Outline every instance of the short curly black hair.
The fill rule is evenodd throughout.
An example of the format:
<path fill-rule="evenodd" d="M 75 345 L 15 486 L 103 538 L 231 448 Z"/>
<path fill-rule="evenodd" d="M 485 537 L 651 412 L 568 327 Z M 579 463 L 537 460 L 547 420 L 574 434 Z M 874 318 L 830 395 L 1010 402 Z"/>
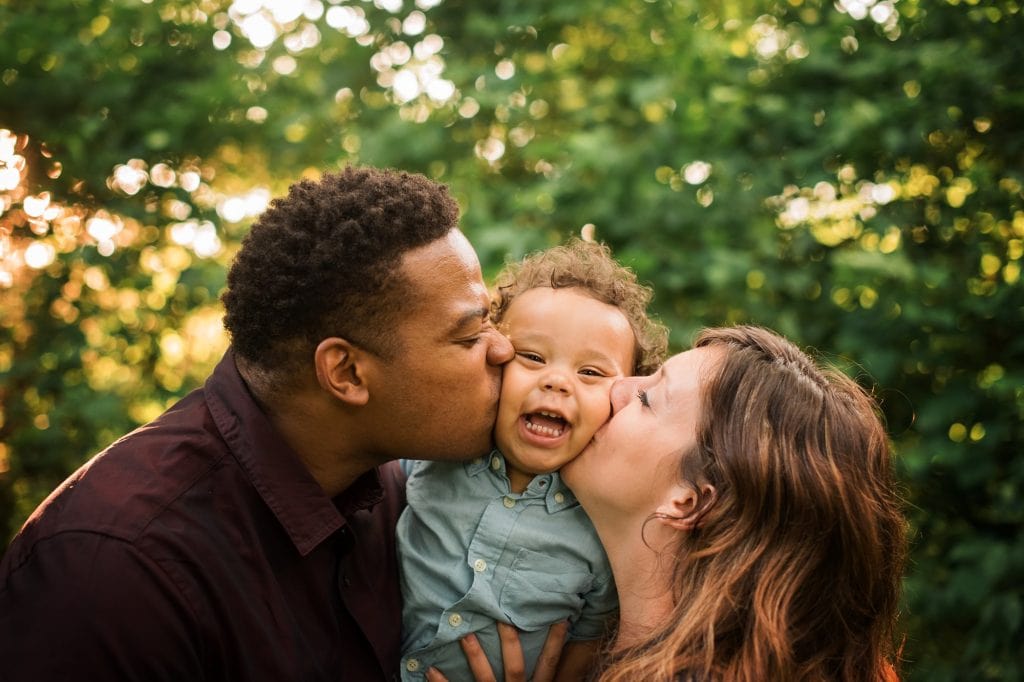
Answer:
<path fill-rule="evenodd" d="M 405 252 L 442 238 L 458 225 L 459 209 L 446 187 L 418 174 L 367 167 L 348 167 L 339 173 L 326 173 L 319 181 L 304 179 L 292 185 L 286 198 L 276 198 L 251 228 L 227 273 L 227 288 L 221 297 L 226 311 L 224 323 L 230 335 L 234 354 L 266 375 L 282 377 L 302 366 L 323 339 L 338 335 L 387 358 L 397 351 L 394 330 L 411 293 L 398 271 Z"/>
<path fill-rule="evenodd" d="M 648 315 L 648 306 L 653 296 L 653 289 L 638 282 L 635 272 L 614 259 L 607 245 L 574 238 L 565 244 L 531 254 L 520 261 L 507 264 L 496 279 L 496 286 L 490 309 L 492 319 L 496 326 L 500 324 L 513 300 L 524 292 L 538 287 L 563 288 L 575 287 L 599 301 L 616 307 L 621 311 L 629 323 L 634 335 L 636 346 L 631 374 L 649 375 L 658 369 L 665 359 L 668 343 L 668 328 Z"/>

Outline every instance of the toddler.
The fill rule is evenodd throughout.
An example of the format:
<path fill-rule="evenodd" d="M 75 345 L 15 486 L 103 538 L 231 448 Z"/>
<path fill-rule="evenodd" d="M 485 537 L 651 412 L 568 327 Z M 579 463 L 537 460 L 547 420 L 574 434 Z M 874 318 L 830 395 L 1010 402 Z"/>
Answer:
<path fill-rule="evenodd" d="M 510 265 L 499 275 L 491 312 L 493 320 L 515 347 L 515 358 L 505 366 L 495 431 L 496 450 L 469 462 L 406 461 L 408 506 L 399 520 L 397 533 L 403 597 L 403 680 L 422 680 L 428 667 L 437 667 L 451 680 L 473 680 L 458 640 L 475 633 L 500 680 L 502 665 L 496 621 L 508 622 L 519 629 L 529 680 L 550 624 L 569 619 L 569 638 L 559 663 L 558 679 L 584 679 L 618 603 L 606 555 L 589 519 L 556 471 L 582 451 L 610 415 L 609 389 L 616 378 L 653 372 L 661 364 L 667 345 L 667 330 L 646 315 L 651 293 L 601 245 L 576 239 Z"/>

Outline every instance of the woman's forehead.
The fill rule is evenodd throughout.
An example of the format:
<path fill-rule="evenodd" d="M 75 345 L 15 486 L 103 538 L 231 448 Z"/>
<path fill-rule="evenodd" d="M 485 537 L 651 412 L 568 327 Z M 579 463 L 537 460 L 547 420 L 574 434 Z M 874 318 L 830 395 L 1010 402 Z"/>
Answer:
<path fill-rule="evenodd" d="M 710 347 L 701 347 L 682 352 L 671 357 L 663 366 L 656 376 L 662 384 L 666 397 L 670 402 L 677 398 L 687 400 L 698 390 L 705 379 L 721 359 L 722 349 Z"/>

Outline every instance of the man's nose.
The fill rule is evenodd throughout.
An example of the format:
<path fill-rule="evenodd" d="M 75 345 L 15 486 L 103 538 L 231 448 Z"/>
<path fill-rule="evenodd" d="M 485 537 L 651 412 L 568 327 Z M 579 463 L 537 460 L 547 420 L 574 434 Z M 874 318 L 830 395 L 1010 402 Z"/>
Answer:
<path fill-rule="evenodd" d="M 487 362 L 492 365 L 499 366 L 509 362 L 514 356 L 514 349 L 511 343 L 505 335 L 495 329 L 489 330 L 489 344 L 487 354 Z"/>

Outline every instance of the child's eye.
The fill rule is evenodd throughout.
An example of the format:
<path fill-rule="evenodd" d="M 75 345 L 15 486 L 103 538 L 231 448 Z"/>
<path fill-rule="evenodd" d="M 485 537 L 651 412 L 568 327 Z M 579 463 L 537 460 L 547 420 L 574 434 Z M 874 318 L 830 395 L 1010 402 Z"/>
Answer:
<path fill-rule="evenodd" d="M 523 351 L 516 354 L 525 359 L 530 361 L 539 363 L 543 362 L 542 357 L 535 353 Z"/>
<path fill-rule="evenodd" d="M 638 390 L 637 396 L 640 401 L 642 406 L 648 408 L 650 407 L 650 405 L 647 392 L 643 390 Z"/>
<path fill-rule="evenodd" d="M 585 376 L 592 377 L 601 378 L 605 376 L 603 373 L 598 370 L 589 368 L 580 370 L 580 374 Z"/>

